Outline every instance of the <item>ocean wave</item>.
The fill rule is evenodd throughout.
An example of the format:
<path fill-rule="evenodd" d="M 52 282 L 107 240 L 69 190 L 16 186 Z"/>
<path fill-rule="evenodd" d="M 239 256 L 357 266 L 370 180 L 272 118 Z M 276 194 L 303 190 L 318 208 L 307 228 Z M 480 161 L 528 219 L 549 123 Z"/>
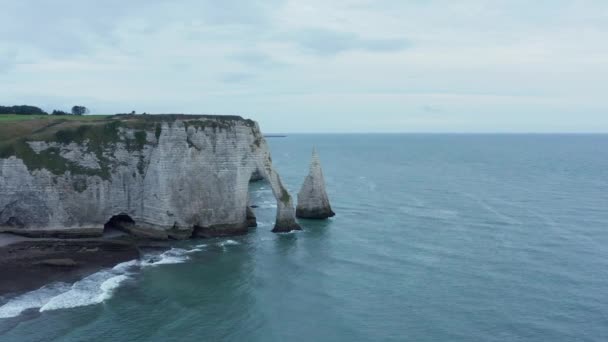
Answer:
<path fill-rule="evenodd" d="M 189 254 L 202 251 L 208 245 L 202 244 L 196 246 L 191 249 L 173 248 L 158 254 L 147 254 L 142 256 L 141 260 L 133 260 L 118 264 L 110 269 L 105 269 L 92 274 L 72 284 L 62 283 L 53 283 L 10 299 L 0 307 L 0 319 L 15 317 L 27 310 L 38 309 L 39 312 L 44 312 L 99 304 L 111 298 L 117 288 L 132 277 L 136 272 L 143 268 L 162 265 L 183 263 L 190 259 Z M 226 240 L 225 245 L 239 244 L 233 240 Z"/>
<path fill-rule="evenodd" d="M 115 265 L 112 269 L 117 272 L 127 272 L 136 269 L 140 266 L 140 261 L 138 260 L 133 260 L 125 262 Z"/>
<path fill-rule="evenodd" d="M 233 245 L 237 245 L 241 244 L 239 242 L 234 240 L 229 239 L 218 243 L 217 245 L 221 247 L 224 247 Z"/>
<path fill-rule="evenodd" d="M 65 283 L 56 283 L 44 286 L 39 289 L 23 294 L 12 299 L 0 307 L 0 318 L 7 318 L 16 317 L 26 310 L 40 308 L 53 298 L 69 290 L 71 286 Z"/>
<path fill-rule="evenodd" d="M 190 258 L 185 254 L 188 254 L 190 250 L 179 248 L 173 248 L 158 255 L 145 255 L 143 259 L 140 263 L 140 266 L 144 267 L 171 264 L 177 264 L 182 263 L 188 260 Z"/>
<path fill-rule="evenodd" d="M 277 208 L 277 203 L 274 201 L 270 200 L 266 200 L 259 203 L 258 207 L 262 209 L 272 209 Z"/>
<path fill-rule="evenodd" d="M 113 272 L 109 271 L 100 271 L 75 283 L 71 289 L 52 298 L 40 308 L 40 312 L 85 306 L 101 303 L 111 297 L 115 289 L 119 287 L 121 283 L 130 278 L 125 274 L 121 274 L 117 275 Z"/>
<path fill-rule="evenodd" d="M 194 248 L 192 249 L 187 251 L 186 253 L 188 254 L 195 253 L 203 251 L 203 248 Z"/>
<path fill-rule="evenodd" d="M 307 232 L 303 229 L 301 230 L 293 230 L 286 232 L 278 232 L 275 234 L 282 235 L 291 235 L 303 233 Z"/>
<path fill-rule="evenodd" d="M 448 220 L 453 219 L 459 216 L 458 211 L 454 210 L 437 208 L 433 208 L 417 206 L 399 206 L 398 209 L 402 212 L 408 215 L 422 218 L 426 218 L 444 220 Z"/>

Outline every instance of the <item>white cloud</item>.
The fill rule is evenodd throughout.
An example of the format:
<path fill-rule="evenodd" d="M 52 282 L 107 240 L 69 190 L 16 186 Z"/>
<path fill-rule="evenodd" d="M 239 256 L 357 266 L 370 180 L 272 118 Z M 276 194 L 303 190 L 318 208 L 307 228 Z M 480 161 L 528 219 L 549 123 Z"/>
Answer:
<path fill-rule="evenodd" d="M 608 4 L 603 1 L 561 0 L 533 3 L 521 0 L 417 1 L 377 0 L 298 1 L 292 0 L 254 1 L 143 1 L 16 1 L 0 0 L 0 91 L 6 104 L 32 103 L 50 109 L 84 103 L 97 112 L 193 112 L 234 113 L 257 118 L 267 131 L 491 131 L 608 130 L 608 106 L 603 95 L 608 72 Z"/>

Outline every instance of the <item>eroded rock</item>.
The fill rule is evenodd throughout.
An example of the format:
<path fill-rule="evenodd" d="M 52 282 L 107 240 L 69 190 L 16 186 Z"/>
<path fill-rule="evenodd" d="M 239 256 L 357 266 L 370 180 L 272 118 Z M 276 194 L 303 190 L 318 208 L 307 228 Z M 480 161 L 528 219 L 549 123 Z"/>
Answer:
<path fill-rule="evenodd" d="M 244 233 L 252 222 L 248 214 L 248 184 L 254 173 L 258 172 L 268 181 L 277 200 L 277 215 L 274 231 L 282 232 L 300 228 L 296 223 L 293 201 L 272 165 L 269 149 L 256 123 L 239 117 L 150 115 L 145 118 L 112 119 L 105 122 L 62 129 L 59 124 L 46 138 L 41 134 L 20 145 L 0 151 L 0 230 L 28 236 L 61 237 L 82 237 L 101 236 L 106 223 L 117 215 L 126 215 L 133 221 L 123 229 L 133 235 L 156 239 L 182 239 L 194 236 L 212 236 Z"/>
<path fill-rule="evenodd" d="M 298 202 L 296 210 L 296 216 L 300 218 L 315 219 L 324 219 L 335 216 L 335 213 L 332 211 L 326 190 L 325 182 L 319 158 L 317 152 L 313 149 L 312 159 L 308 176 L 306 178 L 298 195 Z"/>

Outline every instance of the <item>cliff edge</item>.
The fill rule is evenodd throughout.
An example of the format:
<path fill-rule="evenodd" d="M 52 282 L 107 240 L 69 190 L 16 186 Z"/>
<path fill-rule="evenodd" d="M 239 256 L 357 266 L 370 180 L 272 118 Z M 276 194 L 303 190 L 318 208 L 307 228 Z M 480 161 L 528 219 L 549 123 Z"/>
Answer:
<path fill-rule="evenodd" d="M 236 116 L 190 115 L 120 115 L 100 119 L 64 120 L 33 120 L 0 127 L 0 231 L 35 237 L 97 237 L 103 234 L 104 226 L 112 225 L 140 237 L 159 239 L 184 239 L 193 236 L 208 237 L 244 233 L 252 222 L 248 212 L 248 185 L 253 173 L 258 172 L 269 182 L 277 202 L 275 233 L 298 229 L 292 198 L 274 169 L 267 144 L 256 122 Z"/>

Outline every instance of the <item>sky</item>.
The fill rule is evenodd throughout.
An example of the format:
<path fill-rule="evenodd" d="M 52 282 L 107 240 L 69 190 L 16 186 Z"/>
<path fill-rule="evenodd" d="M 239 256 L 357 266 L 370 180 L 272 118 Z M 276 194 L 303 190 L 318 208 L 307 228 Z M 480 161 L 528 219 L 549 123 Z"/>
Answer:
<path fill-rule="evenodd" d="M 608 1 L 558 0 L 265 0 L 261 1 L 231 0 L 53 0 L 0 0 L 0 105 L 32 104 L 49 111 L 56 109 L 68 110 L 74 105 L 85 105 L 94 113 L 112 114 L 121 112 L 234 114 L 257 120 L 266 132 L 608 132 Z"/>

